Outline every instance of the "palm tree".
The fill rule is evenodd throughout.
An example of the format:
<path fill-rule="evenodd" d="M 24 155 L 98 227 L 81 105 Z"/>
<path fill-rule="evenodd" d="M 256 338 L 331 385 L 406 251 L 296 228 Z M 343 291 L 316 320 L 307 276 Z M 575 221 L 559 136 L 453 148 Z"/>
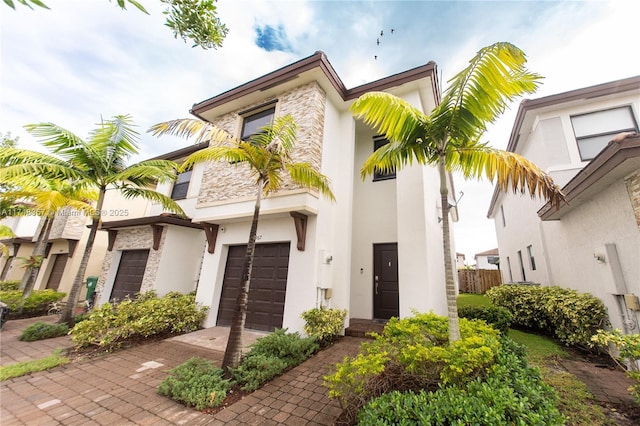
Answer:
<path fill-rule="evenodd" d="M 11 180 L 12 185 L 21 189 L 2 194 L 10 199 L 19 199 L 23 205 L 28 204 L 29 208 L 28 212 L 36 211 L 44 220 L 35 246 L 32 255 L 29 259 L 20 287 L 23 291 L 22 299 L 27 298 L 32 292 L 46 249 L 53 223 L 57 214 L 64 209 L 72 209 L 80 211 L 89 216 L 93 211 L 93 202 L 98 198 L 95 190 L 75 185 L 69 181 L 49 180 L 36 176 L 28 175 Z"/>
<path fill-rule="evenodd" d="M 466 179 L 488 177 L 502 191 L 511 190 L 522 193 L 526 190 L 533 196 L 538 195 L 558 205 L 564 200 L 564 196 L 551 178 L 531 162 L 517 154 L 495 149 L 480 141 L 487 125 L 495 121 L 513 99 L 521 95 L 535 92 L 541 77 L 525 69 L 526 58 L 524 53 L 514 45 L 502 42 L 488 46 L 480 50 L 465 69 L 452 78 L 440 104 L 429 114 L 425 114 L 401 99 L 386 93 L 373 92 L 362 96 L 350 107 L 353 113 L 388 139 L 390 143 L 375 151 L 366 161 L 360 171 L 363 178 L 377 170 L 388 171 L 399 169 L 414 161 L 419 164 L 436 166 L 439 172 L 443 222 L 443 247 L 450 342 L 460 339 L 450 243 L 448 190 L 446 183 L 446 172 L 460 171 Z"/>
<path fill-rule="evenodd" d="M 241 285 L 237 298 L 228 341 L 222 365 L 225 374 L 229 374 L 229 368 L 236 368 L 240 361 L 242 345 L 242 333 L 244 329 L 261 201 L 262 197 L 278 191 L 282 187 L 283 179 L 287 176 L 295 183 L 305 188 L 319 190 L 326 198 L 335 201 L 328 179 L 308 163 L 294 162 L 291 156 L 295 146 L 297 126 L 291 116 L 283 116 L 275 120 L 273 124 L 266 126 L 246 141 L 234 138 L 209 123 L 193 119 L 175 120 L 155 125 L 150 130 L 154 135 L 173 134 L 185 137 L 195 136 L 198 142 L 210 140 L 210 147 L 196 152 L 187 157 L 181 167 L 182 170 L 188 169 L 197 163 L 212 161 L 231 163 L 233 167 L 248 167 L 251 175 L 255 182 L 256 199 L 248 243 L 243 263 Z"/>
<path fill-rule="evenodd" d="M 35 136 L 41 138 L 41 143 L 53 153 L 51 154 L 19 149 L 5 149 L 0 152 L 0 180 L 33 174 L 48 179 L 72 180 L 76 186 L 96 189 L 98 193 L 97 205 L 91 215 L 92 223 L 82 259 L 68 297 L 68 302 L 60 320 L 72 326 L 74 310 L 77 303 L 97 231 L 101 223 L 101 215 L 106 191 L 116 189 L 128 198 L 140 197 L 160 203 L 166 210 L 185 215 L 179 205 L 168 197 L 148 188 L 159 182 L 171 181 L 175 179 L 176 163 L 166 160 L 147 160 L 127 166 L 127 160 L 138 152 L 137 133 L 133 128 L 130 116 L 124 114 L 103 122 L 91 133 L 86 141 L 71 132 L 52 123 L 31 124 L 24 127 Z"/>

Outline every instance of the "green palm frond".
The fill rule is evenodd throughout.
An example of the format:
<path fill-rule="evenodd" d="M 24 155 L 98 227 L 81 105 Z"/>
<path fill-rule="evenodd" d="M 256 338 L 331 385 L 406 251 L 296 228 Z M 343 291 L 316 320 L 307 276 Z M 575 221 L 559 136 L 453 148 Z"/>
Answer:
<path fill-rule="evenodd" d="M 34 136 L 41 139 L 41 143 L 50 149 L 53 153 L 58 154 L 67 159 L 74 154 L 77 149 L 85 144 L 83 140 L 72 132 L 53 123 L 47 122 L 48 123 L 28 124 L 23 127 Z"/>
<path fill-rule="evenodd" d="M 405 141 L 413 143 L 419 140 L 427 142 L 426 138 L 430 127 L 429 118 L 419 110 L 402 99 L 385 92 L 370 92 L 358 98 L 350 108 L 355 117 L 360 118 L 368 125 L 391 141 Z"/>
<path fill-rule="evenodd" d="M 168 160 L 148 160 L 131 165 L 119 172 L 110 175 L 104 180 L 108 184 L 112 184 L 120 182 L 131 182 L 141 186 L 147 186 L 152 185 L 158 182 L 167 182 L 174 181 L 176 177 L 176 171 L 179 167 L 175 162 Z"/>
<path fill-rule="evenodd" d="M 177 119 L 156 124 L 150 127 L 148 131 L 155 136 L 159 136 L 168 134 L 188 139 L 195 138 L 195 143 L 208 142 L 218 144 L 232 138 L 227 132 L 205 121 L 196 119 Z"/>
<path fill-rule="evenodd" d="M 263 127 L 260 132 L 257 133 L 249 139 L 252 144 L 266 147 L 271 146 L 271 150 L 274 152 L 279 152 L 290 153 L 293 149 L 297 136 L 297 125 L 290 115 L 280 117 L 276 118 L 272 124 Z"/>
<path fill-rule="evenodd" d="M 287 171 L 294 182 L 308 189 L 316 189 L 324 196 L 333 202 L 337 201 L 331 189 L 331 185 L 329 179 L 314 168 L 308 163 L 298 162 L 296 163 L 290 163 L 286 165 Z"/>
<path fill-rule="evenodd" d="M 133 155 L 138 153 L 138 137 L 139 133 L 134 130 L 131 116 L 127 115 L 118 115 L 107 121 L 101 123 L 99 127 L 92 132 L 89 145 L 95 152 L 101 154 L 100 158 L 105 170 L 122 170 L 127 159 Z"/>
<path fill-rule="evenodd" d="M 247 154 L 246 150 L 238 146 L 212 146 L 207 148 L 197 151 L 187 157 L 180 166 L 179 171 L 180 172 L 191 169 L 196 163 L 223 161 L 231 163 L 239 163 L 247 161 Z"/>
<path fill-rule="evenodd" d="M 164 209 L 182 216 L 186 218 L 186 214 L 180 206 L 173 200 L 167 196 L 150 189 L 124 185 L 120 190 L 125 198 L 135 198 L 139 197 L 157 203 L 161 204 Z"/>
<path fill-rule="evenodd" d="M 529 72 L 525 69 L 526 56 L 520 49 L 510 43 L 500 42 L 483 48 L 469 61 L 469 66 L 452 78 L 440 104 L 432 114 L 434 129 L 441 138 L 447 136 L 457 141 L 474 140 L 486 130 L 486 125 L 495 121 L 498 116 L 503 113 L 509 102 L 520 96 L 535 92 L 542 77 L 537 74 Z"/>
<path fill-rule="evenodd" d="M 382 146 L 372 154 L 367 159 L 361 168 L 361 177 L 364 179 L 378 171 L 387 173 L 396 170 L 398 170 L 407 165 L 411 165 L 415 161 L 419 164 L 435 164 L 438 159 L 438 152 L 433 145 L 427 144 L 420 139 L 416 141 L 399 141 L 391 142 Z"/>
<path fill-rule="evenodd" d="M 451 150 L 446 158 L 447 166 L 452 171 L 460 171 L 467 178 L 474 178 L 478 179 L 487 178 L 493 183 L 494 181 L 499 190 L 505 192 L 522 193 L 528 192 L 532 197 L 536 196 L 549 200 L 556 208 L 566 201 L 559 187 L 554 183 L 552 178 L 531 161 L 516 153 L 481 146 L 474 148 Z"/>

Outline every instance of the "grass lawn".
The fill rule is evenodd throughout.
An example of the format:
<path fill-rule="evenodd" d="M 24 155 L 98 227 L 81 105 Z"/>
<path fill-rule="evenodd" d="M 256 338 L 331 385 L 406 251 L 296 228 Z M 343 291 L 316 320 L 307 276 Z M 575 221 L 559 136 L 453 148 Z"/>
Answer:
<path fill-rule="evenodd" d="M 22 376 L 33 372 L 42 371 L 61 365 L 68 363 L 69 359 L 60 355 L 60 351 L 56 351 L 51 355 L 47 357 L 35 360 L 21 362 L 0 367 L 0 381 L 8 380 L 9 379 Z"/>
<path fill-rule="evenodd" d="M 603 408 L 593 401 L 593 397 L 584 383 L 571 374 L 558 368 L 557 359 L 570 356 L 564 347 L 548 337 L 515 329 L 509 329 L 509 337 L 518 343 L 526 347 L 529 363 L 539 368 L 543 375 L 544 382 L 553 387 L 558 395 L 558 408 L 567 418 L 567 425 L 609 425 L 616 424 L 605 416 Z M 458 307 L 467 306 L 492 306 L 490 299 L 483 295 L 471 294 L 464 294 L 458 295 Z"/>

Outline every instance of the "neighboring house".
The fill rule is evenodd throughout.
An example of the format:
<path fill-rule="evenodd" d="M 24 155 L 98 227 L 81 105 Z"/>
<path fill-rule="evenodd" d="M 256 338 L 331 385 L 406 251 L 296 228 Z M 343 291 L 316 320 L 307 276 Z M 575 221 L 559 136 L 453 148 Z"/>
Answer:
<path fill-rule="evenodd" d="M 456 253 L 456 261 L 457 267 L 458 269 L 465 268 L 466 266 L 466 258 L 464 254 L 462 253 Z"/>
<path fill-rule="evenodd" d="M 88 237 L 90 220 L 81 213 L 75 210 L 66 209 L 59 212 L 54 220 L 49 237 L 44 259 L 35 282 L 34 289 L 51 289 L 63 292 L 68 294 L 75 279 Z M 39 215 L 4 218 L 3 223 L 13 229 L 17 237 L 3 241 L 10 249 L 9 257 L 0 257 L 0 280 L 22 280 L 25 271 L 21 258 L 29 258 L 32 254 L 44 220 Z M 108 191 L 107 199 L 110 206 L 127 206 L 123 208 L 105 209 L 103 213 L 107 220 L 130 215 L 140 215 L 144 212 L 146 205 L 130 200 L 124 201 L 122 197 L 112 191 Z M 106 235 L 99 233 L 96 238 L 85 276 L 99 276 L 106 251 L 107 241 Z M 85 290 L 83 290 L 80 299 L 84 298 Z"/>
<path fill-rule="evenodd" d="M 476 263 L 475 268 L 478 269 L 499 269 L 500 260 L 499 255 L 499 251 L 498 248 L 475 254 L 474 258 Z"/>
<path fill-rule="evenodd" d="M 410 315 L 412 309 L 446 314 L 446 305 L 437 171 L 431 167 L 413 166 L 391 174 L 378 174 L 363 180 L 359 171 L 366 158 L 384 142 L 367 126 L 353 118 L 348 106 L 359 96 L 370 91 L 385 91 L 401 97 L 422 111 L 429 112 L 437 105 L 440 97 L 435 63 L 431 63 L 347 90 L 322 51 L 192 106 L 191 113 L 241 138 L 247 137 L 277 116 L 291 114 L 299 128 L 294 159 L 311 163 L 330 179 L 337 201 L 333 203 L 312 192 L 290 185 L 262 201 L 246 326 L 253 329 L 272 330 L 277 326 L 302 331 L 301 312 L 320 305 L 347 309 L 350 318 L 379 319 Z M 255 187 L 244 166 L 218 163 L 197 164 L 173 185 L 158 185 L 157 189 L 179 201 L 189 218 L 183 219 L 164 214 L 158 205 L 150 209 L 145 217 L 104 223 L 102 228 L 109 233 L 109 247 L 98 286 L 100 303 L 144 290 L 195 292 L 197 301 L 210 308 L 205 327 L 230 324 L 254 205 Z M 162 156 L 178 161 L 204 146 L 196 145 Z M 457 211 L 452 209 L 452 220 L 456 220 Z"/>
<path fill-rule="evenodd" d="M 624 295 L 640 295 L 640 148 L 638 130 L 640 103 L 640 76 L 638 76 L 542 98 L 521 102 L 507 150 L 520 153 L 532 160 L 551 175 L 567 196 L 568 204 L 556 210 L 536 199 L 495 192 L 487 216 L 494 219 L 500 253 L 503 278 L 505 282 L 529 281 L 546 285 L 557 285 L 595 294 L 607 305 L 612 326 L 638 333 L 638 313 L 633 306 L 634 297 Z"/>

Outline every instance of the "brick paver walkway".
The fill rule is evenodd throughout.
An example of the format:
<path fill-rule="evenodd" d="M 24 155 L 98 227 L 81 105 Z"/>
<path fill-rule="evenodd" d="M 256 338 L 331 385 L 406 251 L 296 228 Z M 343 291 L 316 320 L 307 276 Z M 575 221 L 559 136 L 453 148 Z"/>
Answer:
<path fill-rule="evenodd" d="M 1 426 L 20 425 L 164 425 L 178 424 L 199 425 L 281 424 L 294 425 L 329 425 L 341 413 L 337 402 L 327 398 L 327 389 L 322 386 L 322 376 L 346 355 L 356 355 L 362 339 L 346 337 L 328 350 L 323 351 L 269 384 L 215 415 L 205 414 L 186 407 L 156 393 L 157 386 L 167 375 L 167 371 L 194 356 L 210 359 L 219 364 L 223 356 L 222 352 L 171 339 L 76 362 L 50 370 L 4 381 L 0 388 L 0 422 Z M 15 328 L 24 327 L 28 320 L 20 324 L 8 322 L 2 332 L 2 366 L 25 357 L 37 348 L 21 345 L 40 345 L 41 354 L 31 358 L 39 358 L 50 354 L 53 349 L 72 345 L 67 337 L 29 343 L 17 341 Z"/>

